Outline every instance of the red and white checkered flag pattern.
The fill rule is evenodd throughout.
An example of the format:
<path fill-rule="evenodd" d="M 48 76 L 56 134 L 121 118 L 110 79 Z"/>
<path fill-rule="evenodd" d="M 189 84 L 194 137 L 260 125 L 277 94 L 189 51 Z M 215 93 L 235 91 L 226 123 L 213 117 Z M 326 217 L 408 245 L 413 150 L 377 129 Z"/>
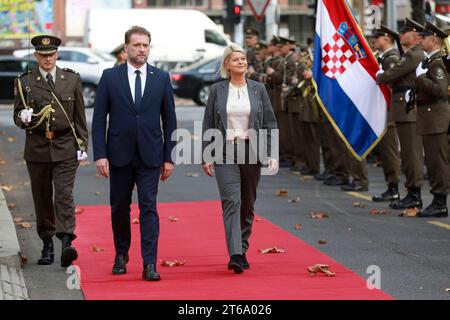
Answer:
<path fill-rule="evenodd" d="M 331 40 L 322 48 L 322 61 L 321 68 L 323 72 L 327 77 L 335 79 L 342 75 L 357 59 L 352 49 L 347 43 L 339 34 L 335 33 Z"/>

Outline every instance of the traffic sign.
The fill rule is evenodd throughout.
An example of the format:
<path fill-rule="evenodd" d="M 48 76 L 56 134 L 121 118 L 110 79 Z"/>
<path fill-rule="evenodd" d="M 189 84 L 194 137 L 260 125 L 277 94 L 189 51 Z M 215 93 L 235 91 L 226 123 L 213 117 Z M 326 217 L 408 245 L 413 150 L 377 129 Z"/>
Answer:
<path fill-rule="evenodd" d="M 265 12 L 271 0 L 248 0 L 249 5 L 257 21 L 261 21 L 263 18 L 265 14 Z"/>

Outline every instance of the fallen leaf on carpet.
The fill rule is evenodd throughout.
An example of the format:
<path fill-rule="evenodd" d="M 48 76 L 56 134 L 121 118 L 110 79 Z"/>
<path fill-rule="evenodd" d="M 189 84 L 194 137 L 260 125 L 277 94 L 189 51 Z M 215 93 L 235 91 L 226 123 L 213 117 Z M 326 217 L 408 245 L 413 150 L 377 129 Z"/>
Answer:
<path fill-rule="evenodd" d="M 172 261 L 164 260 L 160 260 L 160 264 L 163 266 L 169 267 L 180 266 L 184 266 L 186 262 L 187 261 L 182 261 L 176 260 Z"/>
<path fill-rule="evenodd" d="M 307 270 L 308 271 L 310 275 L 315 275 L 318 273 L 323 273 L 327 275 L 325 276 L 333 277 L 336 275 L 335 273 L 329 270 L 329 265 L 323 264 L 316 264 L 316 265 L 308 267 Z"/>
<path fill-rule="evenodd" d="M 175 217 L 169 216 L 168 218 L 169 222 L 178 222 L 179 220 L 179 219 Z"/>
<path fill-rule="evenodd" d="M 276 253 L 283 253 L 287 252 L 283 249 L 276 247 L 270 247 L 272 248 L 268 248 L 260 250 L 259 250 L 261 254 Z"/>
<path fill-rule="evenodd" d="M 98 245 L 93 245 L 92 247 L 92 251 L 95 252 L 103 252 L 104 250 L 104 249 L 97 246 Z"/>
<path fill-rule="evenodd" d="M 96 191 L 95 194 L 96 196 L 100 196 L 102 194 L 100 192 Z"/>
<path fill-rule="evenodd" d="M 284 197 L 288 196 L 288 190 L 286 189 L 281 189 L 277 191 L 276 194 L 279 197 Z"/>
<path fill-rule="evenodd" d="M 16 141 L 18 139 L 14 136 L 11 136 L 7 138 L 8 142 L 12 143 Z"/>
<path fill-rule="evenodd" d="M 0 165 L 5 165 L 7 163 L 6 160 L 0 160 Z"/>
<path fill-rule="evenodd" d="M 139 224 L 140 223 L 139 219 L 135 218 L 132 220 L 132 224 Z"/>
<path fill-rule="evenodd" d="M 328 241 L 321 239 L 323 240 L 319 240 L 318 243 L 321 244 L 326 244 L 327 242 Z"/>
<path fill-rule="evenodd" d="M 305 175 L 307 176 L 303 176 L 299 179 L 302 181 L 306 181 L 315 179 L 312 177 L 314 176 Z"/>
<path fill-rule="evenodd" d="M 302 229 L 302 225 L 300 224 L 298 224 L 295 226 L 295 230 L 301 230 Z"/>
<path fill-rule="evenodd" d="M 291 203 L 296 203 L 300 202 L 300 197 L 297 197 L 295 198 L 287 200 Z"/>
<path fill-rule="evenodd" d="M 24 222 L 20 223 L 17 225 L 24 229 L 28 229 L 33 227 L 32 226 L 30 223 L 29 223 Z"/>
<path fill-rule="evenodd" d="M 186 176 L 189 177 L 199 177 L 199 173 L 187 173 Z"/>
<path fill-rule="evenodd" d="M 75 210 L 75 214 L 78 215 L 82 214 L 85 210 L 84 208 L 76 208 Z"/>
<path fill-rule="evenodd" d="M 313 211 L 309 214 L 311 214 L 311 218 L 316 219 L 322 219 L 329 218 L 329 215 L 327 213 L 321 212 L 315 212 Z"/>
<path fill-rule="evenodd" d="M 16 204 L 12 203 L 8 205 L 8 209 L 11 210 L 13 210 L 17 207 Z"/>
<path fill-rule="evenodd" d="M 404 210 L 400 215 L 399 213 L 399 216 L 404 217 L 416 217 L 419 211 L 419 209 L 417 208 L 412 208 Z"/>
<path fill-rule="evenodd" d="M 256 222 L 260 222 L 264 220 L 261 218 L 256 218 L 255 220 Z"/>

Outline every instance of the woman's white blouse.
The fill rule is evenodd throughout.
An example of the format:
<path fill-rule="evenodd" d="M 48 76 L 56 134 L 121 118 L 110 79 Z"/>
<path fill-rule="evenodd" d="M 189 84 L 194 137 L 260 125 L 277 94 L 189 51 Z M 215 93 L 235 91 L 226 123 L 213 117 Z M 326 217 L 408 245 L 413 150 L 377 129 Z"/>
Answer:
<path fill-rule="evenodd" d="M 234 87 L 230 82 L 227 104 L 227 121 L 226 140 L 232 140 L 236 138 L 244 139 L 248 139 L 249 135 L 248 133 L 249 127 L 249 119 L 251 110 L 247 84 L 241 87 Z"/>

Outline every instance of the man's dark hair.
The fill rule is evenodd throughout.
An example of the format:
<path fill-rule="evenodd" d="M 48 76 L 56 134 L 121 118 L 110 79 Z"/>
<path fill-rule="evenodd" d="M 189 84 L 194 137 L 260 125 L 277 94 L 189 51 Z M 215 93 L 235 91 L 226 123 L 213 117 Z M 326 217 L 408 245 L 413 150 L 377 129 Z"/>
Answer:
<path fill-rule="evenodd" d="M 132 26 L 125 34 L 125 43 L 128 44 L 129 44 L 132 34 L 140 34 L 148 36 L 149 40 L 150 43 L 151 41 L 151 35 L 149 31 L 143 27 L 137 26 Z"/>

